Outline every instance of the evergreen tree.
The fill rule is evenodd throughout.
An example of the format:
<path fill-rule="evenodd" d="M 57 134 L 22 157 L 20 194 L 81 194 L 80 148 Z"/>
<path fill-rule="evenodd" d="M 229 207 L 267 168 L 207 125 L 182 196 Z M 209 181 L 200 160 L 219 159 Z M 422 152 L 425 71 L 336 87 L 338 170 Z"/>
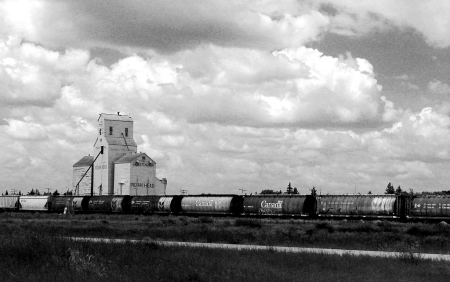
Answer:
<path fill-rule="evenodd" d="M 371 192 L 370 190 L 368 193 L 369 195 L 373 193 Z"/>
<path fill-rule="evenodd" d="M 6 189 L 5 195 L 8 195 L 8 191 Z"/>
<path fill-rule="evenodd" d="M 311 194 L 312 196 L 316 196 L 317 194 L 317 192 L 314 186 L 313 187 L 311 190 Z"/>
<path fill-rule="evenodd" d="M 287 187 L 286 193 L 288 194 L 292 194 L 293 190 L 292 186 L 291 188 L 291 184 L 290 181 Z"/>
<path fill-rule="evenodd" d="M 402 194 L 402 190 L 400 186 L 400 184 L 395 191 L 395 194 L 398 195 Z"/>
<path fill-rule="evenodd" d="M 393 185 L 389 182 L 386 189 L 385 194 L 395 194 L 395 190 Z"/>
<path fill-rule="evenodd" d="M 36 193 L 33 188 L 32 189 L 28 194 L 29 195 L 35 195 Z"/>
<path fill-rule="evenodd" d="M 265 190 L 263 190 L 259 193 L 262 194 L 276 194 L 278 193 L 273 190 L 267 189 Z"/>
<path fill-rule="evenodd" d="M 299 193 L 296 187 L 293 189 L 293 194 L 299 194 Z"/>
<path fill-rule="evenodd" d="M 57 191 L 59 190 L 55 190 L 53 194 L 54 196 L 58 196 L 61 194 Z"/>

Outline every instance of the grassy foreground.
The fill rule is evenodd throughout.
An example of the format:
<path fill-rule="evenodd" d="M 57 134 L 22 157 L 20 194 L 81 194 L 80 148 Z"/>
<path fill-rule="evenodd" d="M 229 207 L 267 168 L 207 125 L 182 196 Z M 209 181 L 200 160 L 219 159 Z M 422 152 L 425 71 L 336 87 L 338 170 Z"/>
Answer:
<path fill-rule="evenodd" d="M 24 233 L 13 233 L 8 239 L 4 238 L 0 243 L 0 274 L 3 281 L 152 281 L 409 281 L 448 281 L 450 277 L 450 266 L 448 262 L 432 262 L 404 256 L 397 259 L 387 259 L 360 257 L 319 255 L 315 254 L 289 254 L 270 251 L 240 251 L 182 248 L 176 247 L 172 248 L 160 247 L 153 243 L 131 244 L 82 243 L 65 240 L 54 236 L 44 236 L 31 231 Z"/>
<path fill-rule="evenodd" d="M 78 215 L 67 217 L 61 215 L 22 213 L 2 213 L 0 217 L 0 281 L 107 281 L 281 281 L 450 281 L 450 263 L 423 260 L 411 252 L 450 253 L 450 227 L 443 224 L 376 222 L 316 221 L 265 219 L 261 220 L 228 218 L 116 215 Z M 324 247 L 351 249 L 402 251 L 402 255 L 395 259 L 307 254 L 289 254 L 270 251 L 240 251 L 174 247 L 162 247 L 150 242 L 139 244 L 115 244 L 76 242 L 65 240 L 63 236 L 76 236 L 133 239 L 149 239 L 164 240 L 283 246 Z"/>
<path fill-rule="evenodd" d="M 194 217 L 178 216 L 95 215 L 78 215 L 67 217 L 55 214 L 25 213 L 1 213 L 0 218 L 0 237 L 10 234 L 12 230 L 33 230 L 41 234 L 52 235 L 111 238 L 169 240 L 175 241 L 223 243 L 305 247 L 314 247 L 348 249 L 437 253 L 450 254 L 450 225 L 435 223 L 431 224 L 421 223 L 402 223 L 383 221 L 362 222 L 358 221 L 327 221 L 263 219 Z"/>

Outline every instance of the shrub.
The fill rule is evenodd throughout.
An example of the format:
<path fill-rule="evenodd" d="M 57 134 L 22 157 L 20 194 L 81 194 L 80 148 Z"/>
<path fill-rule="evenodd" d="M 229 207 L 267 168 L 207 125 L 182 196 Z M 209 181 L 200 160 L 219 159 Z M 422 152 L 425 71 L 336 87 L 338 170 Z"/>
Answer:
<path fill-rule="evenodd" d="M 316 229 L 324 229 L 328 231 L 329 233 L 333 233 L 335 230 L 334 226 L 333 226 L 327 222 L 320 222 L 315 225 L 316 227 Z"/>
<path fill-rule="evenodd" d="M 407 230 L 407 234 L 414 236 L 420 236 L 420 237 L 436 235 L 437 234 L 436 230 L 433 226 L 425 225 L 416 225 L 411 227 Z"/>
<path fill-rule="evenodd" d="M 176 225 L 180 223 L 179 219 L 175 217 L 168 217 L 163 219 L 162 218 L 162 223 L 164 226 L 169 225 Z"/>
<path fill-rule="evenodd" d="M 241 226 L 255 228 L 261 228 L 262 226 L 262 225 L 258 220 L 242 218 L 238 218 L 240 219 L 236 219 L 235 226 Z"/>
<path fill-rule="evenodd" d="M 199 221 L 202 223 L 214 223 L 214 218 L 212 217 L 199 217 Z"/>
<path fill-rule="evenodd" d="M 86 254 L 79 250 L 69 248 L 68 251 L 69 255 L 68 262 L 69 266 L 77 272 L 81 274 L 87 274 L 91 275 L 93 274 L 101 277 L 106 275 L 107 271 L 105 266 L 99 261 L 97 261 L 94 255 Z"/>

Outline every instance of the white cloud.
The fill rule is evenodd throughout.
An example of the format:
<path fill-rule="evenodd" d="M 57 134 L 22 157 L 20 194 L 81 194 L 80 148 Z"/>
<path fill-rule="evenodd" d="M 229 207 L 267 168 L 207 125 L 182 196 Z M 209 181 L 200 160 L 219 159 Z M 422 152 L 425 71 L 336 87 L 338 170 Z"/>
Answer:
<path fill-rule="evenodd" d="M 8 125 L 5 130 L 6 133 L 13 138 L 18 139 L 34 140 L 39 139 L 44 139 L 48 137 L 46 132 L 42 125 L 36 123 L 30 122 L 26 122 L 17 120 L 7 119 Z"/>
<path fill-rule="evenodd" d="M 433 93 L 440 94 L 450 94 L 450 85 L 449 85 L 438 80 L 434 80 L 428 83 L 428 90 Z"/>
<path fill-rule="evenodd" d="M 412 28 L 421 33 L 430 45 L 442 48 L 450 47 L 450 2 L 443 0 L 406 0 L 392 1 L 388 0 L 374 1 L 359 1 L 343 0 L 339 1 L 321 0 L 316 1 L 316 3 L 328 4 L 327 9 L 334 11 L 330 14 L 331 30 L 339 34 L 352 35 L 359 35 L 366 34 L 373 31 L 389 29 L 395 27 L 403 29 Z"/>
<path fill-rule="evenodd" d="M 127 48 L 141 49 L 153 49 L 163 53 L 176 51 L 211 43 L 215 45 L 272 49 L 295 46 L 317 38 L 329 23 L 328 18 L 316 11 L 308 9 L 292 1 L 281 4 L 277 1 L 265 1 L 265 3 L 242 1 L 225 2 L 197 1 L 188 4 L 183 1 L 154 1 L 146 2 L 131 0 L 126 3 L 119 1 L 111 1 L 107 3 L 87 1 L 68 2 L 60 1 L 11 1 L 0 4 L 0 11 L 4 16 L 3 28 L 0 28 L 0 34 L 13 32 L 28 40 L 55 47 L 75 46 L 79 48 L 100 47 L 109 47 L 123 50 Z"/>
<path fill-rule="evenodd" d="M 112 5 L 91 2 L 37 1 L 3 1 L 0 5 L 0 14 L 5 15 L 0 31 L 0 128 L 6 134 L 0 135 L 0 153 L 4 158 L 0 175 L 8 187 L 20 180 L 25 187 L 52 187 L 62 190 L 71 185 L 71 166 L 83 156 L 91 153 L 96 134 L 98 113 L 130 113 L 134 120 L 134 137 L 139 147 L 157 162 L 157 176 L 169 178 L 169 194 L 188 187 L 189 193 L 239 193 L 239 188 L 260 191 L 264 189 L 284 190 L 289 180 L 304 194 L 314 185 L 325 193 L 352 193 L 356 182 L 360 192 L 382 192 L 390 180 L 423 191 L 422 184 L 432 188 L 448 182 L 446 164 L 450 159 L 448 105 L 415 111 L 401 109 L 384 95 L 372 62 L 363 58 L 354 58 L 350 52 L 340 57 L 327 56 L 317 50 L 303 46 L 307 42 L 318 40 L 327 29 L 342 33 L 361 34 L 377 28 L 388 28 L 394 24 L 414 26 L 398 11 L 400 18 L 396 19 L 381 5 L 367 3 L 344 9 L 348 2 L 337 5 L 335 17 L 314 10 L 315 3 L 291 1 L 221 2 L 216 6 L 205 1 L 187 5 L 182 2 L 116 2 Z M 107 67 L 92 59 L 87 46 L 137 51 Z M 449 85 L 434 79 L 429 85 L 429 91 L 444 93 Z M 426 35 L 430 43 L 440 46 L 447 42 L 438 40 L 440 33 L 428 34 L 428 29 L 418 29 Z M 124 11 L 121 18 L 115 17 L 119 11 Z M 409 83 L 410 78 L 406 75 L 401 78 Z M 53 50 L 48 46 L 60 46 Z M 356 22 L 361 25 L 349 27 Z"/>

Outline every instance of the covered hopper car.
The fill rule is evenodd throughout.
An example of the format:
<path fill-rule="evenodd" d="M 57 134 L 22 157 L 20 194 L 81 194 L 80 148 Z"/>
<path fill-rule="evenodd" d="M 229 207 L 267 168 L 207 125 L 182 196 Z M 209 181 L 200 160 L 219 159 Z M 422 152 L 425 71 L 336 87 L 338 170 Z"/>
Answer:
<path fill-rule="evenodd" d="M 406 196 L 390 195 L 326 195 L 324 196 L 317 196 L 318 212 L 319 217 L 365 217 L 388 218 L 396 217 L 401 218 L 405 218 L 407 215 L 408 198 Z"/>
<path fill-rule="evenodd" d="M 17 195 L 9 196 L 0 196 L 0 211 L 24 211 L 61 213 L 68 211 L 75 213 L 123 213 L 146 214 L 228 215 L 241 216 L 279 216 L 321 218 L 385 218 L 439 220 L 450 220 L 450 196 L 427 196 L 411 197 L 404 195 L 323 195 L 319 196 L 303 195 L 270 194 L 252 195 L 209 195 L 185 195 L 127 196 L 119 195 L 97 196 L 21 196 Z"/>
<path fill-rule="evenodd" d="M 13 211 L 18 209 L 18 206 L 19 196 L 1 196 L 0 199 L 0 211 Z"/>

